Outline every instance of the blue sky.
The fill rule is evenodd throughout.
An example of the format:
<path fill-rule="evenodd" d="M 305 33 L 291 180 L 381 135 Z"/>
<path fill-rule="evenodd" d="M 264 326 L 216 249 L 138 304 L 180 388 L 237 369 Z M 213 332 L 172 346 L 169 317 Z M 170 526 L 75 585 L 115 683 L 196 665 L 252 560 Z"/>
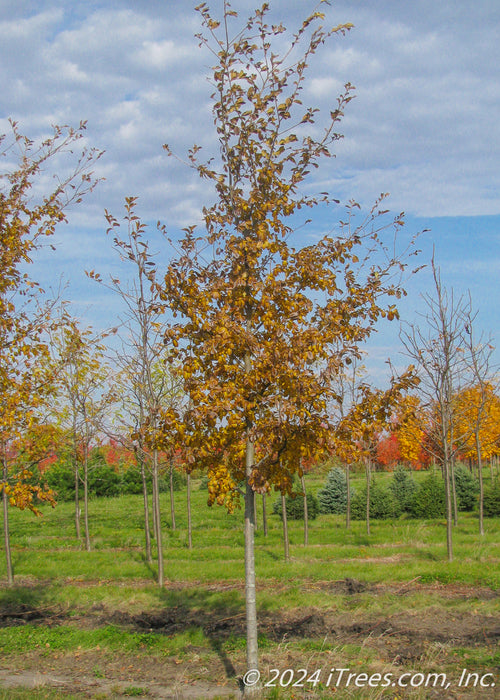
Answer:
<path fill-rule="evenodd" d="M 406 212 L 408 234 L 430 228 L 421 238 L 422 263 L 428 262 L 434 246 L 444 283 L 460 294 L 470 289 L 482 329 L 499 339 L 500 315 L 498 304 L 500 217 L 500 3 L 496 0 L 440 2 L 428 0 L 343 0 L 321 7 L 327 14 L 326 25 L 349 21 L 356 26 L 345 38 L 335 38 L 320 51 L 312 66 L 303 101 L 329 112 L 345 81 L 356 86 L 356 97 L 348 106 L 340 130 L 344 135 L 333 160 L 317 174 L 310 187 L 328 191 L 345 202 L 352 197 L 368 208 L 382 191 L 391 193 L 387 204 L 394 213 Z M 70 212 L 69 223 L 57 234 L 58 248 L 54 255 L 43 254 L 39 261 L 44 284 L 57 285 L 60 275 L 70 282 L 65 295 L 74 301 L 74 313 L 97 327 L 114 323 L 120 304 L 85 278 L 84 270 L 94 268 L 104 274 L 116 264 L 105 236 L 104 207 L 120 217 L 124 196 L 138 195 L 140 215 L 147 221 L 163 220 L 171 232 L 199 220 L 201 206 L 211 202 L 208 187 L 181 164 L 166 157 L 161 147 L 166 141 L 180 156 L 194 143 L 202 144 L 209 154 L 215 147 L 207 78 L 212 60 L 193 37 L 201 28 L 193 3 L 183 0 L 2 0 L 0 7 L 0 132 L 7 131 L 7 117 L 15 118 L 24 132 L 35 138 L 46 134 L 51 123 L 77 125 L 82 118 L 88 121 L 87 144 L 106 150 L 97 172 L 106 179 L 85 204 Z M 270 0 L 272 17 L 293 29 L 315 5 L 313 1 Z M 399 347 L 395 324 L 389 329 L 381 327 L 370 347 L 372 359 L 395 356 Z M 419 294 L 428 288 L 430 276 L 425 270 L 408 282 L 409 295 L 402 307 L 403 316 L 410 321 L 421 304 Z M 243 17 L 253 9 L 253 2 L 233 0 L 233 6 Z M 332 227 L 324 214 L 318 214 L 315 229 Z M 208 4 L 219 14 L 223 0 L 213 0 Z"/>

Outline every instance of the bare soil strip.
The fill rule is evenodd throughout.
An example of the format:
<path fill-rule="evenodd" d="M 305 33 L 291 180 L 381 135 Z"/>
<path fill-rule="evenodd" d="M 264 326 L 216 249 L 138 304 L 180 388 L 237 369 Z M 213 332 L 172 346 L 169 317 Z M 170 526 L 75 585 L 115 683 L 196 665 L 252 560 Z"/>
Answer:
<path fill-rule="evenodd" d="M 108 609 L 101 604 L 71 615 L 55 607 L 32 609 L 25 605 L 0 609 L 0 627 L 10 627 L 29 624 L 48 626 L 71 625 L 81 629 L 93 629 L 113 624 L 127 631 L 170 636 L 194 628 L 202 629 L 209 643 L 206 648 L 189 647 L 181 657 L 149 657 L 145 655 L 119 655 L 103 650 L 80 651 L 72 653 L 43 650 L 10 656 L 0 661 L 0 686 L 6 688 L 18 686 L 59 688 L 61 699 L 69 692 L 81 693 L 83 697 L 126 697 L 127 687 L 141 687 L 148 697 L 186 699 L 240 696 L 238 676 L 244 671 L 244 655 L 241 649 L 229 655 L 223 648 L 225 640 L 245 638 L 245 614 L 192 608 L 182 605 L 136 613 Z M 414 668 L 428 657 L 430 648 L 441 648 L 442 664 L 457 662 L 453 655 L 455 649 L 496 648 L 500 645 L 500 619 L 496 616 L 475 613 L 472 605 L 469 611 L 460 611 L 439 603 L 439 599 L 466 600 L 486 600 L 498 598 L 500 592 L 469 586 L 424 585 L 415 580 L 406 584 L 372 585 L 348 579 L 310 583 L 306 588 L 355 597 L 361 594 L 406 596 L 413 592 L 432 592 L 436 594 L 436 605 L 424 609 L 399 611 L 386 616 L 357 609 L 355 615 L 346 612 L 313 608 L 262 612 L 259 617 L 259 633 L 279 647 L 270 657 L 264 650 L 262 656 L 263 670 L 273 666 L 285 668 L 301 667 L 300 651 L 295 644 L 304 640 L 323 640 L 326 652 L 318 651 L 314 665 L 336 663 L 331 650 L 336 648 L 342 656 L 342 648 L 350 644 L 369 648 L 375 653 L 381 668 L 400 669 L 401 673 Z M 472 691 L 454 689 L 438 696 L 442 699 L 481 697 L 487 700 L 488 694 L 477 695 Z M 242 586 L 225 582 L 209 585 L 210 590 L 225 590 Z M 189 584 L 173 584 L 172 588 L 183 590 Z M 438 697 L 430 689 L 426 697 Z M 314 698 L 310 691 L 305 697 Z"/>

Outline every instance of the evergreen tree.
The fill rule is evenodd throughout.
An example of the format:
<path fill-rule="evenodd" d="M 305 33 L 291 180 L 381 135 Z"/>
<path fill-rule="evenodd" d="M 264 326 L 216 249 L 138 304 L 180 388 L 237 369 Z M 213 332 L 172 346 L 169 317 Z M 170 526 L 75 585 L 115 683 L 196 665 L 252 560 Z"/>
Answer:
<path fill-rule="evenodd" d="M 401 508 L 390 488 L 386 487 L 375 481 L 373 481 L 370 487 L 370 518 L 382 520 L 398 518 L 401 514 Z M 352 499 L 351 510 L 353 520 L 364 520 L 366 515 L 367 490 L 365 485 Z"/>
<path fill-rule="evenodd" d="M 290 496 L 286 496 L 285 503 L 287 518 L 293 520 L 300 520 L 304 519 L 304 499 L 300 494 L 296 494 L 295 497 Z M 307 492 L 307 501 L 308 519 L 315 519 L 320 511 L 318 500 L 313 494 Z M 276 500 L 273 506 L 273 514 L 278 514 L 282 518 L 282 507 L 281 498 Z"/>
<path fill-rule="evenodd" d="M 479 486 L 479 481 L 462 463 L 455 466 L 454 478 L 455 476 L 455 485 L 459 511 L 472 511 L 478 502 Z"/>
<path fill-rule="evenodd" d="M 484 497 L 484 513 L 485 517 L 500 517 L 500 482 L 496 482 L 489 490 L 485 490 Z"/>
<path fill-rule="evenodd" d="M 346 513 L 347 505 L 347 481 L 345 471 L 338 467 L 335 467 L 329 471 L 324 488 L 318 492 L 318 496 L 320 511 L 322 513 L 342 514 Z"/>
<path fill-rule="evenodd" d="M 413 499 L 417 490 L 417 485 L 413 478 L 411 472 L 402 465 L 398 465 L 394 472 L 389 488 L 390 488 L 395 498 L 403 512 L 410 512 Z"/>
<path fill-rule="evenodd" d="M 431 473 L 419 484 L 417 491 L 411 505 L 411 513 L 414 517 L 423 519 L 440 518 L 444 517 L 446 514 L 445 486 L 443 480 Z"/>

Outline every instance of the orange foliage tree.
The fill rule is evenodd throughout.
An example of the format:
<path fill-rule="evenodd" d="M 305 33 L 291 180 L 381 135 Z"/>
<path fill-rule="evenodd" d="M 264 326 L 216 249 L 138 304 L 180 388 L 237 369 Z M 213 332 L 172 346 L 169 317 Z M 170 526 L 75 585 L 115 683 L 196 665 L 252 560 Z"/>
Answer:
<path fill-rule="evenodd" d="M 392 376 L 387 390 L 376 389 L 364 383 L 360 384 L 357 388 L 355 399 L 349 410 L 336 425 L 332 440 L 336 454 L 345 462 L 361 461 L 365 464 L 367 496 L 366 511 L 366 525 L 368 534 L 370 534 L 370 496 L 371 468 L 372 462 L 377 454 L 380 436 L 386 432 L 390 424 L 390 419 L 404 400 L 407 390 L 419 382 L 411 365 L 400 377 Z"/>
<path fill-rule="evenodd" d="M 17 469 L 17 456 L 29 433 L 41 420 L 41 407 L 53 387 L 53 369 L 50 365 L 48 348 L 45 339 L 47 329 L 51 322 L 52 304 L 43 303 L 43 291 L 25 270 L 43 241 L 54 232 L 56 225 L 65 220 L 65 208 L 71 201 L 78 201 L 94 184 L 89 168 L 99 154 L 95 151 L 85 151 L 66 177 L 60 177 L 55 189 L 41 196 L 36 195 L 39 180 L 46 175 L 54 158 L 58 159 L 80 139 L 85 125 L 81 124 L 78 130 L 55 127 L 52 135 L 38 146 L 20 133 L 16 124 L 11 122 L 11 135 L 0 137 L 0 159 L 4 167 L 0 175 L 0 382 L 2 389 L 2 400 L 0 404 L 0 450 L 2 457 L 2 471 L 0 485 L 3 502 L 4 535 L 7 563 L 7 575 L 9 583 L 13 582 L 8 515 L 8 504 L 36 511 L 34 497 L 51 500 L 51 495 L 43 490 L 35 490 L 28 481 L 29 471 Z"/>
<path fill-rule="evenodd" d="M 483 459 L 489 460 L 491 470 L 491 461 L 493 456 L 499 454 L 500 444 L 500 400 L 486 374 L 480 371 L 479 360 L 474 348 L 471 354 L 474 373 L 474 378 L 478 383 L 459 392 L 456 398 L 457 409 L 455 414 L 456 430 L 457 434 L 464 436 L 460 448 L 461 454 L 465 457 L 476 462 L 479 482 L 479 533 L 484 536 L 484 502 Z"/>
<path fill-rule="evenodd" d="M 423 427 L 426 414 L 417 396 L 407 394 L 404 398 L 395 417 L 395 424 L 394 431 L 397 438 L 401 459 L 405 463 L 409 464 L 412 468 L 419 469 L 429 461 L 423 447 L 424 435 Z"/>
<path fill-rule="evenodd" d="M 384 248 L 381 236 L 387 225 L 400 229 L 401 219 L 386 221 L 379 201 L 365 219 L 356 217 L 358 206 L 352 202 L 338 231 L 309 246 L 296 249 L 290 240 L 301 211 L 334 201 L 326 194 L 309 195 L 304 185 L 311 170 L 331 154 L 331 147 L 339 137 L 334 130 L 352 93 L 349 84 L 320 132 L 313 126 L 317 110 L 303 107 L 301 99 L 309 59 L 329 37 L 343 33 L 350 27 L 344 24 L 328 32 L 316 24 L 324 16 L 317 12 L 305 20 L 281 58 L 271 47 L 277 35 L 280 46 L 284 46 L 286 28 L 266 24 L 267 5 L 255 12 L 240 32 L 232 27 L 233 12 L 226 3 L 223 22 L 213 19 L 204 3 L 199 7 L 208 36 L 200 38 L 213 52 L 214 115 L 219 144 L 219 165 L 197 161 L 197 145 L 190 151 L 190 160 L 200 176 L 213 182 L 218 196 L 214 205 L 204 210 L 206 233 L 197 238 L 195 227 L 188 228 L 180 243 L 182 254 L 168 265 L 162 294 L 178 319 L 165 336 L 183 370 L 184 388 L 190 399 L 190 407 L 181 417 L 172 410 L 165 414 L 165 422 L 175 425 L 189 447 L 195 445 L 198 462 L 208 466 L 210 502 L 226 502 L 231 508 L 242 494 L 245 504 L 245 579 L 247 622 L 247 666 L 258 668 L 254 551 L 254 493 L 266 493 L 272 485 L 283 493 L 291 491 L 293 474 L 301 471 L 301 460 L 315 456 L 327 443 L 331 428 L 328 408 L 335 376 L 371 333 L 378 318 L 396 316 L 395 300 L 403 293 L 400 286 L 401 258 Z"/>
<path fill-rule="evenodd" d="M 477 461 L 478 453 L 478 439 L 483 459 L 489 460 L 500 451 L 500 398 L 496 393 L 491 383 L 487 382 L 482 390 L 479 386 L 467 387 L 459 392 L 456 398 L 457 403 L 456 418 L 456 433 L 466 437 L 461 446 L 460 453 L 464 458 Z M 477 437 L 474 427 L 478 423 Z"/>

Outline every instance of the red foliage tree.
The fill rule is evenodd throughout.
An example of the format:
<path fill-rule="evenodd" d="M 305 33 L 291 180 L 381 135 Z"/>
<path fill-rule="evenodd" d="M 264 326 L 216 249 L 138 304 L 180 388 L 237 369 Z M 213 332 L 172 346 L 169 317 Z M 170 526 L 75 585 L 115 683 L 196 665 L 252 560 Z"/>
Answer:
<path fill-rule="evenodd" d="M 388 470 L 392 470 L 401 459 L 401 453 L 397 436 L 394 434 L 386 436 L 382 436 L 377 443 L 376 452 L 376 457 L 378 465 L 382 466 Z"/>

